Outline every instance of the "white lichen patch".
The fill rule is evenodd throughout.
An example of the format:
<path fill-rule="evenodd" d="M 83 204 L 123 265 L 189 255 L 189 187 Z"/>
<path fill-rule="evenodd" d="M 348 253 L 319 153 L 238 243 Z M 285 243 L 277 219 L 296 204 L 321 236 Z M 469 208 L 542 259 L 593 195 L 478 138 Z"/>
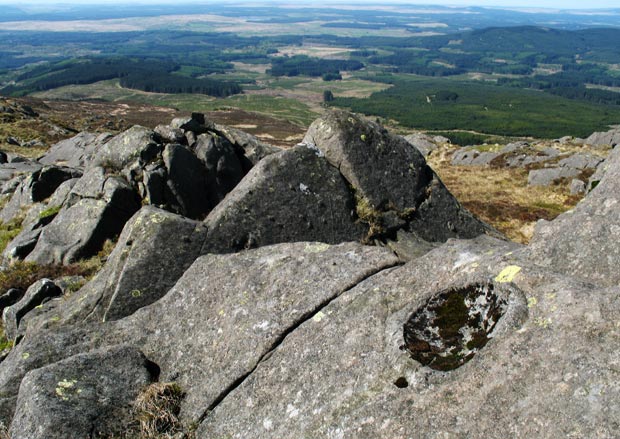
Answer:
<path fill-rule="evenodd" d="M 312 318 L 313 321 L 318 323 L 319 322 L 320 322 L 327 316 L 321 311 L 317 312 Z"/>
<path fill-rule="evenodd" d="M 305 245 L 304 251 L 307 253 L 321 253 L 326 251 L 330 248 L 330 244 L 320 243 L 309 243 Z"/>

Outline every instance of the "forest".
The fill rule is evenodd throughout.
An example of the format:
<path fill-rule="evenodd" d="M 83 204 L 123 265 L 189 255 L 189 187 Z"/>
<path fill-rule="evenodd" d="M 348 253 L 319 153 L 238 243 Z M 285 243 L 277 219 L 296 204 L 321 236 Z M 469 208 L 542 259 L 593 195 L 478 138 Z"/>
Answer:
<path fill-rule="evenodd" d="M 243 92 L 241 86 L 235 83 L 210 79 L 200 79 L 175 75 L 173 71 L 178 70 L 179 66 L 171 62 L 135 58 L 115 57 L 113 58 L 85 58 L 62 62 L 50 65 L 44 65 L 17 77 L 22 85 L 11 85 L 2 89 L 3 93 L 16 96 L 25 95 L 32 92 L 48 90 L 71 84 L 91 84 L 99 81 L 116 78 L 120 79 L 120 84 L 124 87 L 150 92 L 169 93 L 199 93 L 217 97 L 224 97 Z"/>

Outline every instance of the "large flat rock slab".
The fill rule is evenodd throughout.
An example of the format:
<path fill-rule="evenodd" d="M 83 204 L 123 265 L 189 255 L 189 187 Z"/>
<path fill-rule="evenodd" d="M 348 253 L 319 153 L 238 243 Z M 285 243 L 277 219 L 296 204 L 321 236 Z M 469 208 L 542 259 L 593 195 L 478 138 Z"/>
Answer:
<path fill-rule="evenodd" d="M 197 432 L 197 437 L 260 438 L 302 437 L 310 438 L 445 437 L 480 438 L 529 437 L 614 437 L 620 418 L 618 369 L 620 337 L 613 315 L 620 307 L 618 288 L 604 290 L 544 271 L 519 260 L 517 247 L 486 238 L 469 241 L 452 241 L 405 266 L 384 271 L 347 291 L 294 331 L 250 376 L 207 415 Z"/>
<path fill-rule="evenodd" d="M 259 249 L 230 255 L 208 255 L 198 258 L 178 282 L 162 299 L 124 319 L 103 324 L 91 322 L 73 327 L 50 319 L 44 332 L 39 328 L 28 328 L 26 335 L 0 366 L 0 413 L 11 413 L 20 383 L 29 371 L 60 361 L 73 355 L 116 344 L 130 344 L 137 347 L 161 369 L 161 381 L 176 381 L 186 394 L 180 414 L 187 424 L 197 422 L 264 359 L 288 334 L 332 300 L 369 276 L 400 263 L 388 249 L 349 243 L 333 246 L 322 243 L 304 242 L 263 247 Z"/>

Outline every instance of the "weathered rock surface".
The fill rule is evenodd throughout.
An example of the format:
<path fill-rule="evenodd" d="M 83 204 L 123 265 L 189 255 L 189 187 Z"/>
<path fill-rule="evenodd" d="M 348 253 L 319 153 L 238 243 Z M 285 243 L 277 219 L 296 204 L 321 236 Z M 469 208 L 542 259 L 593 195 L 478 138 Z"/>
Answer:
<path fill-rule="evenodd" d="M 26 176 L 41 169 L 43 166 L 37 162 L 27 161 L 22 162 L 0 164 L 0 184 L 2 187 L 2 193 L 12 193 L 18 185 L 23 180 L 22 176 Z"/>
<path fill-rule="evenodd" d="M 103 325 L 93 324 L 73 328 L 51 324 L 45 340 L 29 327 L 29 333 L 0 366 L 0 413 L 11 413 L 19 384 L 28 371 L 59 361 L 70 356 L 108 345 L 127 343 L 135 345 L 161 368 L 161 381 L 177 381 L 187 393 L 182 410 L 184 419 L 189 423 L 197 421 L 211 405 L 215 405 L 299 324 L 313 316 L 330 301 L 374 273 L 398 264 L 397 258 L 389 250 L 350 243 L 332 246 L 321 243 L 294 243 L 268 247 L 232 255 L 208 255 L 199 258 L 164 298 L 124 319 Z"/>
<path fill-rule="evenodd" d="M 218 124 L 214 124 L 215 132 L 219 135 L 225 137 L 229 142 L 242 150 L 244 156 L 249 161 L 243 166 L 247 173 L 248 168 L 248 164 L 255 165 L 266 156 L 279 152 L 282 149 L 262 142 L 255 137 L 243 131 L 234 128 L 223 126 Z"/>
<path fill-rule="evenodd" d="M 45 166 L 26 177 L 16 189 L 9 202 L 0 212 L 0 221 L 7 222 L 19 214 L 22 208 L 34 203 L 43 201 L 52 195 L 61 184 L 67 180 L 81 177 L 81 172 L 75 169 L 63 167 L 51 166 Z"/>
<path fill-rule="evenodd" d="M 370 224 L 372 234 L 393 234 L 399 229 L 404 229 L 426 240 L 443 242 L 452 237 L 471 238 L 484 233 L 496 233 L 487 225 L 478 220 L 458 203 L 426 163 L 422 155 L 403 138 L 389 134 L 384 128 L 344 111 L 334 111 L 327 114 L 313 123 L 304 138 L 304 143 L 324 154 L 328 161 L 341 172 L 356 194 L 358 214 Z"/>
<path fill-rule="evenodd" d="M 162 149 L 159 136 L 154 131 L 137 125 L 114 137 L 98 147 L 87 164 L 89 168 L 101 166 L 102 167 L 114 170 L 121 170 L 136 160 L 147 162 L 156 156 Z"/>
<path fill-rule="evenodd" d="M 68 197 L 67 203 L 49 225 L 44 228 L 35 247 L 26 259 L 40 264 L 51 263 L 67 264 L 81 258 L 86 258 L 98 252 L 106 239 L 110 239 L 119 234 L 125 223 L 140 207 L 139 198 L 125 180 L 116 176 L 107 176 L 102 168 L 93 168 L 76 183 Z"/>
<path fill-rule="evenodd" d="M 460 149 L 453 154 L 451 164 L 456 166 L 488 165 L 493 160 L 500 156 L 500 152 L 484 151 L 480 151 L 473 147 L 465 147 Z"/>
<path fill-rule="evenodd" d="M 549 168 L 546 168 L 531 170 L 528 175 L 528 186 L 548 186 L 563 180 L 571 180 L 579 175 L 581 171 L 575 168 L 561 167 L 553 167 Z"/>
<path fill-rule="evenodd" d="M 168 178 L 167 183 L 167 200 L 173 211 L 191 218 L 199 218 L 209 212 L 215 204 L 210 195 L 207 185 L 207 171 L 204 165 L 189 148 L 178 144 L 168 144 L 163 151 L 163 158 L 167 171 Z"/>
<path fill-rule="evenodd" d="M 22 318 L 36 307 L 51 299 L 62 295 L 62 291 L 54 282 L 49 279 L 41 279 L 30 286 L 21 299 L 15 304 L 4 309 L 2 316 L 4 331 L 8 340 L 14 341 L 17 339 L 18 331 Z"/>
<path fill-rule="evenodd" d="M 614 146 L 620 143 L 620 128 L 614 128 L 606 132 L 596 132 L 591 135 L 586 139 L 585 138 L 585 143 L 591 145 L 605 145 Z"/>
<path fill-rule="evenodd" d="M 617 285 L 620 281 L 620 247 L 618 243 L 620 239 L 620 225 L 618 221 L 620 217 L 620 149 L 615 148 L 605 163 L 607 170 L 599 184 L 571 211 L 566 212 L 551 222 L 540 220 L 530 245 L 533 260 L 545 267 L 573 276 L 582 277 L 600 285 Z"/>
<path fill-rule="evenodd" d="M 65 166 L 75 168 L 84 168 L 92 156 L 96 152 L 114 136 L 108 133 L 100 134 L 82 132 L 71 138 L 57 143 L 50 148 L 38 161 L 46 165 L 50 165 Z"/>
<path fill-rule="evenodd" d="M 292 333 L 254 372 L 207 415 L 197 431 L 198 438 L 359 437 L 446 437 L 497 438 L 513 435 L 519 437 L 586 437 L 595 432 L 598 437 L 614 437 L 620 417 L 618 371 L 607 366 L 618 362 L 618 354 L 608 347 L 619 345 L 618 333 L 611 315 L 620 307 L 617 288 L 604 291 L 522 263 L 515 254 L 516 246 L 481 237 L 471 241 L 452 241 L 401 268 L 384 271 L 347 291 Z M 411 356 L 434 350 L 444 362 L 453 357 L 457 367 L 450 370 L 434 370 L 437 360 L 425 366 Z M 417 339 L 415 328 L 426 334 Z M 601 341 L 592 346 L 592 336 Z M 415 316 L 426 312 L 424 320 Z M 455 341 L 460 350 L 450 348 Z"/>
<path fill-rule="evenodd" d="M 201 134 L 197 139 L 195 145 L 196 156 L 203 162 L 207 172 L 207 189 L 215 205 L 221 201 L 225 196 L 229 192 L 239 183 L 249 168 L 245 162 L 248 159 L 243 155 L 239 155 L 234 146 L 227 140 L 220 136 L 209 134 Z"/>
<path fill-rule="evenodd" d="M 206 190 L 216 206 L 202 223 L 150 206 L 143 207 L 125 224 L 117 245 L 98 275 L 78 291 L 58 297 L 75 279 L 59 280 L 53 294 L 43 294 L 42 286 L 0 297 L 7 333 L 17 343 L 8 354 L 0 352 L 0 420 L 15 438 L 115 437 L 126 433 L 133 416 L 131 407 L 141 389 L 152 381 L 175 382 L 185 394 L 179 415 L 187 433 L 197 427 L 196 438 L 452 437 L 483 438 L 526 437 L 612 438 L 620 428 L 620 337 L 616 317 L 620 311 L 619 234 L 620 154 L 616 149 L 602 165 L 587 155 L 560 156 L 520 143 L 504 148 L 490 166 L 514 166 L 542 157 L 559 168 L 578 169 L 584 177 L 596 166 L 606 174 L 577 208 L 550 223 L 541 223 L 529 248 L 484 235 L 494 232 L 461 207 L 411 144 L 356 116 L 334 111 L 313 124 L 301 146 L 275 153 L 241 134 L 228 132 L 196 113 L 152 132 L 138 127 L 114 139 L 122 146 L 119 151 L 99 152 L 109 170 L 87 163 L 85 176 L 63 183 L 46 202 L 35 203 L 26 214 L 25 228 L 41 235 L 30 258 L 52 255 L 46 261 L 68 262 L 72 251 L 90 240 L 81 230 L 105 228 L 107 210 L 129 215 L 140 207 L 137 193 L 170 209 L 170 193 L 193 208 L 197 188 Z M 327 244 L 364 238 L 382 245 L 371 247 L 355 243 Z M 199 175 L 180 184 L 188 170 Z M 15 179 L 10 185 L 24 184 L 25 177 Z M 40 222 L 51 212 L 49 224 Z"/>
<path fill-rule="evenodd" d="M 154 367 L 137 348 L 128 346 L 119 346 L 73 356 L 61 361 L 29 372 L 24 378 L 17 401 L 16 416 L 12 423 L 10 432 L 12 439 L 50 439 L 110 437 L 127 433 L 128 427 L 135 421 L 132 411 L 132 404 L 141 390 L 157 378 Z"/>
<path fill-rule="evenodd" d="M 202 253 L 216 253 L 229 252 L 283 242 L 318 240 L 329 243 L 360 240 L 365 235 L 365 228 L 356 222 L 353 196 L 341 174 L 314 150 L 301 146 L 268 156 L 256 165 L 241 182 L 204 220 L 209 232 Z"/>
<path fill-rule="evenodd" d="M 66 325 L 84 322 L 117 320 L 132 314 L 137 310 L 158 300 L 172 287 L 199 255 L 206 235 L 206 230 L 200 222 L 193 221 L 151 206 L 145 206 L 128 221 L 115 248 L 108 258 L 106 264 L 98 274 L 75 294 L 57 301 L 50 301 L 43 306 L 32 311 L 23 319 L 22 326 L 36 329 L 50 323 Z"/>
<path fill-rule="evenodd" d="M 416 133 L 405 136 L 404 135 L 404 139 L 417 149 L 424 157 L 428 157 L 432 151 L 435 151 L 438 147 L 436 143 L 432 137 L 421 133 Z"/>

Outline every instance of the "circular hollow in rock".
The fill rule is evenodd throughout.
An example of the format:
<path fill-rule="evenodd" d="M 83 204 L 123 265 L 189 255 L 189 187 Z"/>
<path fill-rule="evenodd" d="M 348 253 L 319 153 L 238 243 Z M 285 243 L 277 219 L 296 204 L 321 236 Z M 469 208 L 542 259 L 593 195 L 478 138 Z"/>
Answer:
<path fill-rule="evenodd" d="M 475 354 L 487 344 L 496 325 L 506 311 L 508 304 L 504 296 L 496 294 L 493 283 L 480 283 L 444 290 L 432 296 L 425 305 L 414 312 L 404 325 L 404 348 L 408 351 L 413 359 L 435 370 L 445 371 L 454 370 L 472 359 Z"/>

